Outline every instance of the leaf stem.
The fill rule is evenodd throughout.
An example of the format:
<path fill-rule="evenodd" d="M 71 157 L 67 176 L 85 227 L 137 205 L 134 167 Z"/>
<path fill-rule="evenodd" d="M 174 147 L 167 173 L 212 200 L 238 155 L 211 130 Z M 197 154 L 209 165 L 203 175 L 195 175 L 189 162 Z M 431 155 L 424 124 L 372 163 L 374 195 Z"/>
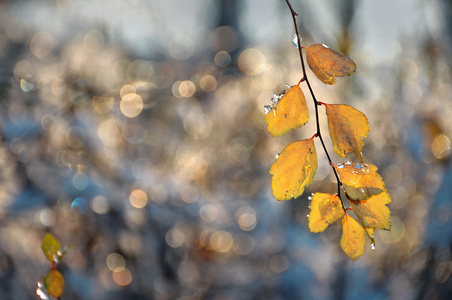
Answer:
<path fill-rule="evenodd" d="M 295 31 L 297 37 L 298 49 L 301 65 L 303 76 L 299 83 L 306 82 L 311 95 L 314 102 L 316 121 L 316 128 L 317 132 L 314 136 L 318 137 L 321 143 L 328 160 L 332 168 L 337 181 L 338 196 L 341 202 L 342 207 L 346 212 L 346 208 L 342 199 L 341 194 L 341 189 L 342 183 L 335 168 L 333 164 L 330 156 L 326 147 L 321 133 L 320 126 L 318 108 L 319 105 L 326 105 L 322 102 L 318 102 L 316 98 L 307 76 L 305 64 L 304 62 L 302 50 L 298 27 L 296 19 L 297 14 L 290 3 L 289 0 L 285 0 L 292 15 L 293 22 Z"/>

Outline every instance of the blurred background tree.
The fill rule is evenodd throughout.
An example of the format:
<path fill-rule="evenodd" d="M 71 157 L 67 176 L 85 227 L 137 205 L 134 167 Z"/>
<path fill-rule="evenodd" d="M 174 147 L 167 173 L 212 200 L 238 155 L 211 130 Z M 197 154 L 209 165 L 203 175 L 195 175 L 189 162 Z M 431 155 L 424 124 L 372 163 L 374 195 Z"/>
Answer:
<path fill-rule="evenodd" d="M 293 5 L 298 13 L 304 45 L 322 42 L 352 57 L 359 68 L 354 76 L 328 89 L 312 80 L 320 101 L 350 104 L 368 115 L 371 130 L 364 153 L 378 166 L 391 195 L 392 231 L 376 235 L 377 248 L 353 264 L 338 247 L 338 228 L 329 228 L 324 235 L 310 234 L 307 225 L 308 195 L 280 204 L 272 198 L 268 170 L 276 155 L 288 142 L 306 137 L 303 130 L 278 138 L 270 138 L 265 126 L 263 108 L 274 94 L 301 79 L 297 51 L 291 43 L 292 29 L 290 14 L 283 1 L 147 1 L 143 0 L 55 1 L 2 1 L 0 5 L 0 125 L 2 142 L 0 152 L 0 299 L 36 299 L 36 284 L 48 264 L 39 246 L 47 230 L 66 245 L 74 245 L 59 267 L 66 281 L 62 299 L 376 299 L 451 299 L 452 175 L 450 160 L 452 122 L 451 79 L 451 4 L 447 1 L 293 1 Z M 311 191 L 336 192 L 326 160 L 321 158 Z M 305 132 L 313 132 L 311 121 Z"/>

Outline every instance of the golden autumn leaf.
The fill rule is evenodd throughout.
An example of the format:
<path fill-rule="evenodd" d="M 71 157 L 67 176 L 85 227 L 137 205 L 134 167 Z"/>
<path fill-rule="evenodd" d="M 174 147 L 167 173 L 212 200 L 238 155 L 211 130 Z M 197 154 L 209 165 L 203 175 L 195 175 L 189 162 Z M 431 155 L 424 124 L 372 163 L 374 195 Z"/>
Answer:
<path fill-rule="evenodd" d="M 272 180 L 272 188 L 273 194 L 278 201 L 287 200 L 301 196 L 306 186 L 307 187 L 311 183 L 317 168 L 317 156 L 313 138 L 310 139 L 302 140 L 290 144 L 284 148 L 280 155 L 272 165 L 270 169 L 269 173 L 273 175 Z"/>
<path fill-rule="evenodd" d="M 386 230 L 390 230 L 391 226 L 390 219 L 390 211 L 386 204 L 390 203 L 391 199 L 389 194 L 386 190 L 377 195 L 373 195 L 366 200 L 362 201 L 349 200 L 349 204 L 353 211 L 360 219 L 365 227 L 382 229 Z"/>
<path fill-rule="evenodd" d="M 306 57 L 308 65 L 315 75 L 325 84 L 335 84 L 336 82 L 335 76 L 339 77 L 352 75 L 356 70 L 356 65 L 352 59 L 335 50 L 331 49 L 326 44 L 315 44 L 304 48 L 306 52 Z"/>
<path fill-rule="evenodd" d="M 59 271 L 55 269 L 52 269 L 44 278 L 44 284 L 49 294 L 50 295 L 57 298 L 60 297 L 63 292 L 64 281 L 63 277 Z"/>
<path fill-rule="evenodd" d="M 297 84 L 285 92 L 278 101 L 278 94 L 272 100 L 271 106 L 266 106 L 266 114 L 265 118 L 268 132 L 273 136 L 280 136 L 307 123 L 309 119 L 309 113 L 304 95 L 300 87 Z"/>
<path fill-rule="evenodd" d="M 369 133 L 368 119 L 363 113 L 348 105 L 341 105 L 325 104 L 328 121 L 329 132 L 333 143 L 334 151 L 338 156 L 344 157 L 347 152 L 353 152 L 361 162 L 363 162 L 362 153 L 362 149 L 364 144 L 363 139 Z"/>
<path fill-rule="evenodd" d="M 41 246 L 41 248 L 44 254 L 48 260 L 52 263 L 53 263 L 58 256 L 58 252 L 60 249 L 60 244 L 56 238 L 51 234 L 47 232 L 43 239 Z"/>
<path fill-rule="evenodd" d="M 357 217 L 361 224 L 364 228 L 366 232 L 368 238 L 372 249 L 375 249 L 375 242 L 374 235 L 376 228 L 371 228 L 364 226 L 364 224 L 360 217 L 358 215 Z"/>
<path fill-rule="evenodd" d="M 346 255 L 353 260 L 357 260 L 361 256 L 363 255 L 365 248 L 365 243 L 366 232 L 364 227 L 346 213 L 345 214 L 342 220 L 342 235 L 340 243 L 341 247 Z"/>
<path fill-rule="evenodd" d="M 311 200 L 309 217 L 308 219 L 309 223 L 309 227 L 312 232 L 316 233 L 324 231 L 327 227 L 337 221 L 344 213 L 339 197 L 335 195 L 323 193 L 315 193 Z"/>
<path fill-rule="evenodd" d="M 366 200 L 373 195 L 377 195 L 384 191 L 385 189 L 384 183 L 380 175 L 376 173 L 377 167 L 371 164 L 352 163 L 348 162 L 334 167 L 337 171 L 345 191 L 351 200 Z"/>

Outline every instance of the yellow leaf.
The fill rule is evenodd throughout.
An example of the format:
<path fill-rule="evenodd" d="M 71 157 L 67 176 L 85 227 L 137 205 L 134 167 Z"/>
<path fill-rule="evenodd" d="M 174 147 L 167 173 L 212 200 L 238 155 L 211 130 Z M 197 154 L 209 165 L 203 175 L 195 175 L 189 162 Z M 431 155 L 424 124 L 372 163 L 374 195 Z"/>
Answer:
<path fill-rule="evenodd" d="M 375 228 L 373 228 L 365 227 L 363 222 L 359 216 L 357 214 L 358 219 L 365 230 L 368 238 L 371 245 L 372 249 L 375 249 L 375 240 L 374 238 Z"/>
<path fill-rule="evenodd" d="M 339 197 L 335 195 L 323 193 L 315 193 L 311 201 L 310 207 L 311 207 L 308 220 L 309 220 L 309 227 L 311 231 L 316 233 L 324 231 L 327 227 L 337 221 L 344 213 Z"/>
<path fill-rule="evenodd" d="M 305 47 L 307 63 L 315 75 L 325 84 L 335 84 L 336 82 L 335 76 L 339 77 L 352 75 L 356 71 L 356 66 L 352 59 L 337 51 L 331 49 L 327 46 L 323 44 L 315 44 L 308 47 Z"/>
<path fill-rule="evenodd" d="M 53 269 L 45 276 L 44 280 L 44 284 L 47 290 L 50 295 L 57 298 L 60 297 L 63 291 L 64 281 L 63 277 L 59 271 L 55 269 Z"/>
<path fill-rule="evenodd" d="M 362 225 L 360 224 L 346 213 L 342 220 L 342 235 L 340 243 L 341 247 L 347 256 L 353 260 L 357 260 L 361 256 L 363 255 L 365 248 L 365 242 L 366 232 Z"/>
<path fill-rule="evenodd" d="M 306 186 L 307 187 L 311 183 L 317 168 L 317 156 L 313 138 L 292 143 L 284 148 L 280 155 L 272 165 L 270 169 L 269 173 L 273 175 L 272 180 L 272 186 L 273 194 L 278 201 L 287 200 L 301 196 Z"/>
<path fill-rule="evenodd" d="M 336 171 L 337 171 L 345 191 L 351 200 L 366 200 L 373 195 L 379 194 L 385 190 L 384 183 L 380 175 L 376 172 L 377 168 L 374 164 L 348 163 L 350 162 L 335 166 Z"/>
<path fill-rule="evenodd" d="M 330 134 L 333 144 L 335 153 L 339 156 L 345 157 L 346 152 L 353 152 L 361 162 L 363 161 L 362 154 L 362 150 L 364 143 L 362 138 L 366 137 L 369 131 L 368 120 L 363 113 L 348 105 L 341 105 L 325 104 L 326 112 L 328 119 L 328 125 Z"/>
<path fill-rule="evenodd" d="M 60 244 L 56 238 L 52 235 L 50 233 L 46 233 L 45 237 L 43 239 L 41 246 L 41 248 L 43 252 L 46 257 L 51 263 L 55 262 L 55 258 L 58 257 L 58 252 L 60 249 Z"/>
<path fill-rule="evenodd" d="M 390 230 L 391 226 L 390 219 L 390 212 L 389 208 L 385 204 L 392 202 L 390 197 L 389 192 L 385 191 L 377 195 L 370 196 L 366 201 L 361 201 L 349 200 L 350 207 L 352 208 L 354 213 L 361 219 L 365 227 L 373 228 L 377 228 L 386 230 Z"/>
<path fill-rule="evenodd" d="M 372 249 L 375 249 L 375 240 L 374 238 L 375 228 L 371 228 L 365 227 L 366 232 L 369 239 L 369 241 L 371 245 Z"/>
<path fill-rule="evenodd" d="M 265 118 L 268 132 L 273 136 L 280 136 L 307 123 L 309 119 L 309 113 L 304 95 L 300 87 L 297 84 L 285 92 L 281 99 L 277 102 L 276 106 L 268 106 L 266 116 Z"/>

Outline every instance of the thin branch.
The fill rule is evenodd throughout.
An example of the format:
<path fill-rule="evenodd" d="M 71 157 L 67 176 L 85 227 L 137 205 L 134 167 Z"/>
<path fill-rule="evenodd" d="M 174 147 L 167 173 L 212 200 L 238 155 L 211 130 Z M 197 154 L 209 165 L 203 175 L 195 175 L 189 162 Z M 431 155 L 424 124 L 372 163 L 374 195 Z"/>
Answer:
<path fill-rule="evenodd" d="M 304 62 L 302 50 L 298 27 L 296 19 L 297 14 L 290 3 L 289 0 L 285 0 L 291 12 L 298 44 L 298 49 L 301 65 L 303 76 L 299 83 L 306 82 L 311 95 L 314 102 L 316 121 L 316 126 L 317 132 L 315 136 L 319 138 L 325 153 L 329 162 L 332 167 L 335 176 L 337 181 L 337 185 L 338 191 L 337 193 L 342 205 L 342 209 L 346 210 L 344 203 L 341 196 L 341 189 L 342 183 L 335 168 L 333 167 L 333 163 L 325 145 L 321 132 L 319 119 L 318 106 L 322 105 L 323 103 L 316 100 L 316 98 L 311 86 L 309 80 L 307 76 L 305 64 Z"/>
<path fill-rule="evenodd" d="M 286 2 L 291 12 L 296 34 L 297 39 L 297 43 L 298 47 L 301 65 L 303 72 L 303 78 L 300 80 L 302 81 L 305 79 L 307 79 L 306 76 L 305 66 L 303 58 L 301 43 L 299 33 L 298 27 L 296 21 L 296 16 L 298 16 L 299 15 L 295 12 L 290 3 L 288 0 L 286 0 Z"/>

